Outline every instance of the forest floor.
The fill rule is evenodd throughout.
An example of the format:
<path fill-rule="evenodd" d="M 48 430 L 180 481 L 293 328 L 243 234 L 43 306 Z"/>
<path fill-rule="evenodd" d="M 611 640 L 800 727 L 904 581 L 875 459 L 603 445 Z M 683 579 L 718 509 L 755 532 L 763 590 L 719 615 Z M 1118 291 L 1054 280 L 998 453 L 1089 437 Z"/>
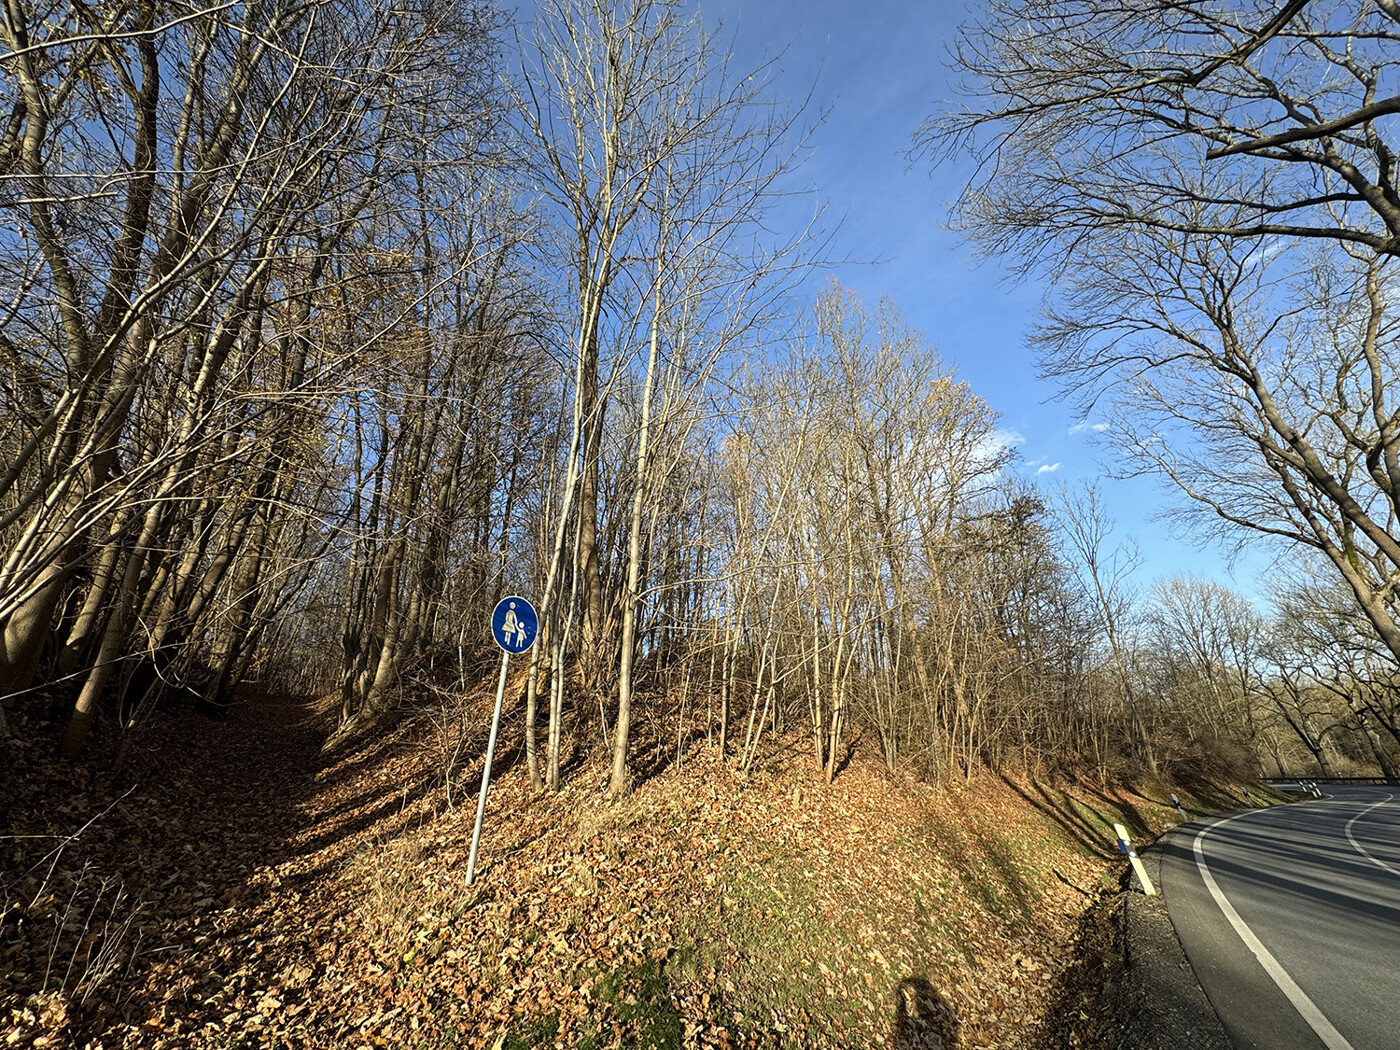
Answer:
<path fill-rule="evenodd" d="M 52 759 L 53 727 L 16 720 L 17 739 L 0 743 L 0 798 L 7 799 L 0 844 L 0 1046 L 117 1048 L 572 1047 L 1089 1047 L 1101 1045 L 1108 1025 L 1098 995 L 1114 960 L 1110 899 L 1124 868 L 1111 840 L 1114 820 L 1144 836 L 1175 823 L 1167 791 L 1209 810 L 1232 804 L 1228 794 L 1189 796 L 1183 784 L 1108 790 L 1085 783 L 1056 786 L 989 775 L 940 789 L 892 778 L 859 751 L 829 787 L 819 778 L 804 742 L 779 740 L 750 775 L 720 761 L 702 739 L 619 803 L 606 798 L 602 756 L 571 769 L 563 792 L 531 799 L 520 754 L 499 751 L 475 885 L 464 885 L 480 765 L 469 766 L 448 809 L 443 770 L 457 730 L 422 713 L 379 735 L 324 753 L 328 723 L 324 707 L 264 701 L 242 705 L 228 721 L 159 714 L 118 779 Z"/>

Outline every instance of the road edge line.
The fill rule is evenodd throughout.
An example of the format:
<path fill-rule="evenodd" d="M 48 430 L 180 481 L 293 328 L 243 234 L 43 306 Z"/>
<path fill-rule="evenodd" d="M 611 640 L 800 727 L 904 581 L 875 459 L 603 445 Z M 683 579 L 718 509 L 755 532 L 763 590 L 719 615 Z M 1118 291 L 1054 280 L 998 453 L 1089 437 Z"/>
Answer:
<path fill-rule="evenodd" d="M 1208 832 L 1256 811 L 1245 811 L 1212 823 L 1197 833 L 1193 840 L 1193 854 L 1203 881 L 1218 906 L 1237 934 L 1254 955 L 1269 976 L 1290 1001 L 1303 1019 L 1322 1040 L 1328 1050 L 1355 1050 L 1351 1043 L 1343 1036 L 1287 972 L 1239 915 L 1216 882 L 1206 862 L 1202 842 Z"/>
<path fill-rule="evenodd" d="M 1357 840 L 1352 832 L 1352 825 L 1374 809 L 1394 800 L 1395 796 L 1390 793 L 1385 799 L 1375 803 L 1368 807 L 1348 821 L 1345 827 L 1345 834 L 1352 846 L 1363 856 L 1377 866 L 1400 878 L 1400 871 L 1369 853 Z"/>

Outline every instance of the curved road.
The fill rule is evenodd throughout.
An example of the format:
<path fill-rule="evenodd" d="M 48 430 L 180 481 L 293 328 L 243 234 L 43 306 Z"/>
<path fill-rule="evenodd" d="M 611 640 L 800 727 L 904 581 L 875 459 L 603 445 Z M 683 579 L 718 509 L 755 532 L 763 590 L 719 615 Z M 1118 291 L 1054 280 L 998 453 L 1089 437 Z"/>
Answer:
<path fill-rule="evenodd" d="M 1201 984 L 1238 1050 L 1400 1050 L 1400 788 L 1338 786 L 1325 799 L 1239 813 L 1205 825 L 1189 825 L 1162 840 L 1162 891 L 1173 923 Z"/>

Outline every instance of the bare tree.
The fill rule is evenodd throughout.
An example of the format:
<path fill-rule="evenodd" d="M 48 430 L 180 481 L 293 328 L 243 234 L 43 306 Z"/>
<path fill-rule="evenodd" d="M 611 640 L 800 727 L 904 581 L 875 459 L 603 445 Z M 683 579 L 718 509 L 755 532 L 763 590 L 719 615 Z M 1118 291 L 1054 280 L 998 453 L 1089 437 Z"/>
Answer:
<path fill-rule="evenodd" d="M 987 163 L 959 203 L 958 217 L 988 250 L 1032 266 L 1043 260 L 1061 268 L 1097 251 L 1098 233 L 1146 229 L 1255 243 L 1263 238 L 1347 244 L 1374 255 L 1395 254 L 1400 233 L 1393 159 L 1381 118 L 1400 111 L 1400 96 L 1383 97 L 1397 62 L 1394 45 L 1400 38 L 1400 9 L 1388 0 L 1242 0 L 1222 5 L 1180 4 L 1157 0 L 1129 8 L 1108 0 L 994 0 L 961 30 L 952 48 L 955 65 L 966 75 L 963 106 L 932 116 L 916 134 L 916 150 L 935 156 L 971 150 Z"/>
<path fill-rule="evenodd" d="M 577 540 L 570 572 L 583 606 L 578 650 L 587 687 L 600 691 L 617 661 L 619 703 L 613 746 L 612 791 L 625 790 L 638 617 L 644 597 L 644 528 L 653 499 L 680 458 L 672 450 L 684 445 L 657 431 L 693 426 L 692 392 L 704 389 L 713 365 L 773 298 L 773 276 L 786 268 L 790 243 L 754 255 L 739 235 L 756 231 L 779 178 L 791 166 L 793 118 L 766 101 L 763 75 L 733 77 L 713 34 L 669 0 L 639 0 L 618 6 L 590 0 L 559 0 L 538 10 L 533 45 L 522 77 L 521 112 L 537 148 L 536 175 L 570 234 L 566 322 L 575 365 L 572 399 L 574 439 L 562 483 L 543 598 L 547 624 L 556 625 L 560 556 L 575 513 Z M 609 401 L 627 403 L 620 393 L 636 356 L 642 359 L 636 420 L 608 423 Z M 614 437 L 624 432 L 633 474 L 604 477 L 601 452 Z M 608 483 L 631 500 L 599 500 Z M 623 506 L 611 531 L 599 513 Z M 620 555 L 616 571 L 607 571 L 608 551 Z M 552 709 L 550 741 L 558 739 Z"/>
<path fill-rule="evenodd" d="M 735 669 L 739 637 L 751 638 L 750 718 L 743 756 L 751 762 L 756 738 L 788 689 L 802 689 L 813 728 L 815 757 L 831 780 L 840 764 L 847 727 L 856 723 L 876 733 L 886 765 L 893 771 L 909 755 L 922 772 L 935 774 L 952 760 L 969 772 L 978 761 L 1009 651 L 996 629 L 994 609 L 979 581 L 995 551 L 996 480 L 1008 454 L 994 439 L 995 414 L 948 371 L 920 334 L 909 329 L 888 301 L 868 309 L 852 294 L 833 283 L 814 305 L 812 329 L 795 340 L 785 361 L 757 373 L 745 389 L 747 408 L 727 449 L 734 465 L 736 536 L 729 573 L 735 590 Z"/>
<path fill-rule="evenodd" d="M 1368 619 L 1359 613 L 1345 589 L 1329 577 L 1319 576 L 1315 567 L 1302 566 L 1274 595 L 1278 624 L 1279 666 L 1329 694 L 1336 705 L 1352 713 L 1351 727 L 1365 734 L 1381 765 L 1395 762 L 1382 756 L 1395 753 L 1400 746 L 1400 705 L 1395 688 L 1397 676 L 1388 647 L 1381 641 Z"/>
<path fill-rule="evenodd" d="M 969 81 L 967 107 L 932 118 L 919 133 L 919 147 L 935 153 L 970 148 L 988 162 L 960 202 L 957 221 L 986 250 L 1029 272 L 1043 266 L 1057 281 L 1049 322 L 1039 334 L 1048 374 L 1113 418 L 1112 436 L 1138 467 L 1163 472 L 1206 512 L 1233 529 L 1282 537 L 1324 554 L 1395 659 L 1400 657 L 1393 593 L 1400 571 L 1400 544 L 1395 534 L 1400 463 L 1392 283 L 1400 220 L 1388 116 L 1400 103 L 1385 92 L 1395 66 L 1400 10 L 1384 0 L 1213 5 L 1154 3 L 1129 9 L 1103 0 L 1000 0 L 963 32 L 954 52 Z"/>
<path fill-rule="evenodd" d="M 1253 701 L 1262 687 L 1266 621 L 1242 595 L 1219 583 L 1191 577 L 1177 576 L 1155 583 L 1145 612 L 1146 634 L 1152 645 L 1151 658 L 1165 671 L 1161 685 L 1175 703 L 1188 710 L 1192 729 L 1202 723 L 1213 737 L 1228 737 L 1251 745 Z"/>
<path fill-rule="evenodd" d="M 474 20 L 465 5 L 428 12 L 348 0 L 329 4 L 197 5 L 179 14 L 146 2 L 98 13 L 76 4 L 63 13 L 20 3 L 6 6 L 1 39 L 11 117 L 0 145 L 11 189 L 0 201 L 18 232 L 0 251 L 6 291 L 0 443 L 6 454 L 0 481 L 0 693 L 21 693 L 35 676 L 49 631 L 59 633 L 58 673 L 82 677 L 63 750 L 81 747 L 100 699 L 116 681 L 119 697 L 130 685 L 131 658 L 143 649 L 160 667 L 206 672 L 216 698 L 252 664 L 259 636 L 325 544 L 315 521 L 328 488 L 304 454 L 315 445 L 305 430 L 327 419 L 328 390 L 355 349 L 315 342 L 332 283 L 342 294 L 365 274 L 346 273 L 346 251 L 403 173 L 397 160 L 447 92 L 466 115 L 489 48 L 490 20 Z"/>
<path fill-rule="evenodd" d="M 1061 485 L 1057 497 L 1059 519 L 1084 591 L 1089 595 L 1097 615 L 1098 626 L 1106 642 L 1121 708 L 1128 718 L 1137 752 L 1155 774 L 1156 759 L 1149 722 L 1143 710 L 1146 698 L 1136 690 L 1137 674 L 1130 635 L 1135 599 L 1130 576 L 1142 561 L 1139 550 L 1131 540 L 1109 548 L 1112 523 L 1103 505 L 1097 485 L 1086 485 L 1077 492 Z"/>

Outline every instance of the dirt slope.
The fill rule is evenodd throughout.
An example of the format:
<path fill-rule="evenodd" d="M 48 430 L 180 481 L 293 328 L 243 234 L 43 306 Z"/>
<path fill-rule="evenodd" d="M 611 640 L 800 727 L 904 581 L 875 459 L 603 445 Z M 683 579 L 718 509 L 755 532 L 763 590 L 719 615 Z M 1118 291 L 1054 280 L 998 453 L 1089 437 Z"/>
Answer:
<path fill-rule="evenodd" d="M 515 754 L 501 753 L 476 885 L 463 885 L 476 786 L 474 767 L 454 810 L 444 807 L 442 736 L 423 718 L 338 753 L 320 753 L 327 726 L 305 707 L 251 704 L 225 724 L 169 715 L 154 726 L 125 783 L 110 784 L 52 763 L 44 749 L 9 743 L 0 792 L 12 799 L 3 868 L 4 927 L 0 939 L 0 1035 L 8 1046 L 181 1047 L 867 1046 L 1026 1047 L 1097 1045 L 1104 1029 L 1094 1001 L 1109 941 L 1101 913 L 1085 918 L 1088 904 L 1120 869 L 1106 833 L 1110 820 L 1160 828 L 1173 815 L 1148 792 L 1063 791 L 988 777 L 940 791 L 894 780 L 858 755 L 830 788 L 812 774 L 810 757 L 795 743 L 745 777 L 701 744 L 619 804 L 602 795 L 603 767 L 580 766 L 561 794 L 531 801 Z"/>

